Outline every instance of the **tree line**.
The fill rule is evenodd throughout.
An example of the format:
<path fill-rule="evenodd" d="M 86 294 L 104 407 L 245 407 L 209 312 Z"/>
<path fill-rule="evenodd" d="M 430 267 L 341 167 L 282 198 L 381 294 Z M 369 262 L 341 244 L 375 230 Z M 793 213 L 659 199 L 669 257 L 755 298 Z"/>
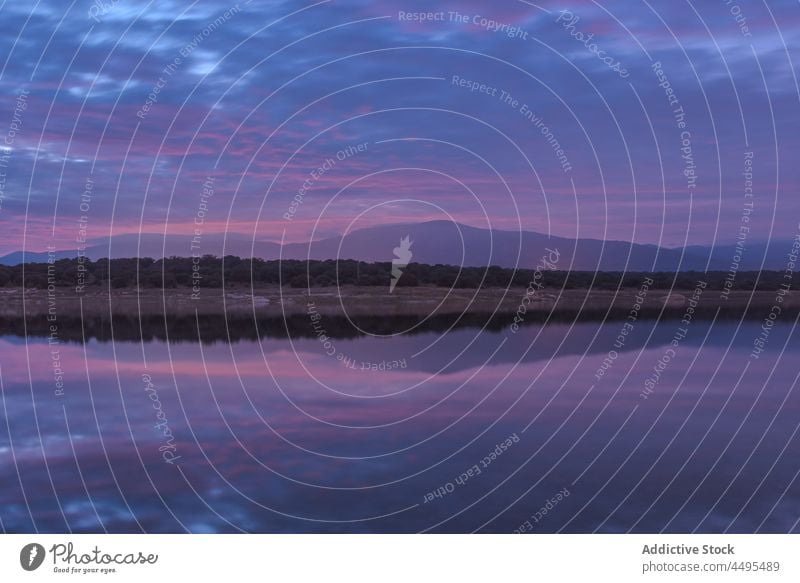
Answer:
<path fill-rule="evenodd" d="M 47 288 L 50 284 L 59 287 L 75 287 L 78 281 L 86 287 L 141 288 L 171 288 L 199 286 L 205 288 L 218 288 L 223 286 L 284 285 L 298 288 L 343 285 L 372 286 L 388 286 L 392 276 L 392 262 L 370 263 L 352 260 L 265 260 L 226 256 L 222 258 L 210 255 L 197 258 L 172 257 L 158 260 L 150 258 L 84 260 L 62 259 L 52 263 L 30 263 L 13 266 L 0 266 L 0 287 Z M 699 279 L 707 280 L 709 289 L 722 289 L 730 273 L 721 271 L 672 273 L 564 271 L 547 270 L 536 276 L 539 283 L 549 288 L 614 290 L 619 287 L 638 288 L 646 276 L 654 280 L 653 289 L 693 289 Z M 466 267 L 412 263 L 402 268 L 397 287 L 429 286 L 467 288 L 490 287 L 527 287 L 534 278 L 534 270 L 491 267 Z M 780 285 L 788 283 L 782 271 L 746 271 L 737 273 L 731 289 L 738 290 L 777 290 Z M 792 288 L 800 284 L 800 272 L 793 276 Z"/>

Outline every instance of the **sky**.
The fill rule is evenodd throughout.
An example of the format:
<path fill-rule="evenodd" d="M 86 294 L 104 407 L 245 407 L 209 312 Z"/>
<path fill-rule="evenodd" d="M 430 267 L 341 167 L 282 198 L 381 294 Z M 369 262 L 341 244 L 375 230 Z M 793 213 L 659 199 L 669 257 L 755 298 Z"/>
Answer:
<path fill-rule="evenodd" d="M 364 227 L 445 219 L 480 227 L 675 246 L 794 238 L 800 221 L 798 142 L 800 110 L 797 70 L 800 54 L 800 6 L 795 0 L 694 2 L 638 0 L 553 2 L 449 0 L 434 3 L 415 0 L 248 1 L 47 1 L 3 3 L 0 11 L 0 253 L 72 248 L 120 234 L 226 236 L 300 242 Z"/>

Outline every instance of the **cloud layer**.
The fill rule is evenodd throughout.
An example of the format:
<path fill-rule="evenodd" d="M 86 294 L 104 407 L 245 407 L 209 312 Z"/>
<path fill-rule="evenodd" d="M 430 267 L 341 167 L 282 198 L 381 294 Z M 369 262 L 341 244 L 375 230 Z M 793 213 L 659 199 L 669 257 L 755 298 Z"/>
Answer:
<path fill-rule="evenodd" d="M 0 19 L 0 82 L 4 97 L 0 105 L 0 227 L 4 232 L 0 252 L 74 247 L 81 216 L 91 237 L 136 233 L 228 233 L 267 240 L 298 241 L 384 223 L 450 219 L 480 227 L 534 230 L 558 235 L 630 240 L 671 246 L 735 241 L 745 223 L 750 241 L 793 237 L 799 220 L 797 123 L 800 104 L 796 74 L 800 9 L 790 1 L 752 3 L 594 2 L 459 2 L 383 1 L 194 3 L 99 1 L 5 4 Z M 747 202 L 753 203 L 748 222 L 741 220 Z"/>

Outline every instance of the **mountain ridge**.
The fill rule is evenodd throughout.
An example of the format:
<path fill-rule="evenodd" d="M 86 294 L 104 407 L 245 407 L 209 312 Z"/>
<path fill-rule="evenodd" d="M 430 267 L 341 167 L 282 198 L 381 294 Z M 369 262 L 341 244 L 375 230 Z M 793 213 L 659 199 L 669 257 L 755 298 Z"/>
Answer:
<path fill-rule="evenodd" d="M 125 234 L 99 240 L 86 248 L 85 255 L 92 260 L 106 258 L 191 256 L 193 252 L 220 256 L 224 254 L 265 259 L 352 259 L 371 262 L 386 262 L 394 260 L 393 250 L 404 236 L 411 237 L 412 262 L 480 267 L 490 266 L 534 268 L 547 256 L 558 259 L 549 269 L 588 271 L 728 271 L 736 251 L 736 245 L 706 246 L 694 245 L 683 248 L 670 248 L 624 241 L 550 236 L 532 231 L 513 231 L 501 229 L 484 229 L 447 221 L 430 221 L 419 223 L 398 223 L 353 230 L 344 235 L 320 238 L 309 242 L 280 244 L 270 241 L 254 241 L 241 235 L 210 234 L 203 237 L 198 251 L 190 235 Z M 745 249 L 738 268 L 744 270 L 764 269 L 785 269 L 784 242 L 774 241 L 770 243 L 753 243 Z M 49 253 L 16 251 L 0 258 L 0 265 L 17 265 L 24 262 L 46 262 Z M 77 257 L 77 250 L 61 250 L 54 253 L 57 259 Z"/>

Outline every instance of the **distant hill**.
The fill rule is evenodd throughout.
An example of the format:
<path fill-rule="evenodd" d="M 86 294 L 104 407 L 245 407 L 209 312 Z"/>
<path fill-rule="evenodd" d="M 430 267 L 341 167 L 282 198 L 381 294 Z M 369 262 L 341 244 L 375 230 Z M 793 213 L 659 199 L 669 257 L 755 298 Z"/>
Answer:
<path fill-rule="evenodd" d="M 541 233 L 482 229 L 445 221 L 432 221 L 423 223 L 386 225 L 353 231 L 345 236 L 330 237 L 309 243 L 280 244 L 267 241 L 253 241 L 241 235 L 207 235 L 202 238 L 200 253 L 215 255 L 233 255 L 266 259 L 354 259 L 371 262 L 391 261 L 401 238 L 408 236 L 412 241 L 412 261 L 431 265 L 440 264 L 480 267 L 490 265 L 509 267 L 534 268 L 549 248 L 559 252 L 558 270 L 639 271 L 684 271 L 727 270 L 736 249 L 731 245 L 717 247 L 691 246 L 682 250 L 620 241 L 550 237 Z M 86 249 L 86 255 L 93 260 L 101 258 L 191 256 L 191 236 L 171 235 L 165 237 L 152 234 L 139 235 L 129 234 L 98 242 Z M 741 270 L 762 268 L 767 269 L 784 269 L 789 242 L 778 241 L 771 244 L 754 244 L 747 248 L 740 266 Z M 23 261 L 22 252 L 15 252 L 0 258 L 0 265 L 16 265 Z M 23 259 L 27 262 L 47 261 L 47 253 L 26 253 Z M 76 257 L 77 251 L 58 251 L 57 257 Z"/>
<path fill-rule="evenodd" d="M 304 258 L 321 259 L 333 257 L 354 258 L 369 261 L 391 261 L 392 251 L 403 237 L 410 236 L 412 242 L 413 261 L 428 264 L 443 264 L 473 266 L 497 265 L 503 267 L 534 268 L 549 248 L 559 252 L 558 268 L 563 270 L 644 271 L 705 270 L 705 257 L 650 245 L 631 244 L 627 242 L 553 237 L 538 233 L 480 229 L 445 221 L 435 221 L 417 224 L 382 226 L 355 231 L 344 237 L 334 237 L 307 244 L 295 244 L 284 246 L 284 257 Z"/>

